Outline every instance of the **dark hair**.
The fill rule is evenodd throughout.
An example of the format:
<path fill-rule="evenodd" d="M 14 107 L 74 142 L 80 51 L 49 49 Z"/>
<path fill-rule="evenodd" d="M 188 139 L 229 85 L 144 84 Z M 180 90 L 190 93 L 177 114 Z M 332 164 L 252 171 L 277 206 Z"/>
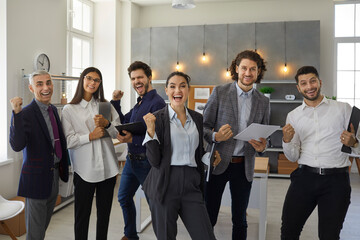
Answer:
<path fill-rule="evenodd" d="M 186 80 L 188 87 L 190 87 L 190 83 L 191 79 L 190 76 L 182 72 L 176 71 L 171 73 L 170 73 L 168 77 L 167 78 L 165 87 L 167 87 L 170 79 L 174 76 L 180 76 L 184 78 Z"/>
<path fill-rule="evenodd" d="M 239 66 L 239 65 L 243 58 L 244 59 L 248 59 L 253 61 L 256 62 L 257 66 L 260 71 L 257 78 L 256 83 L 260 83 L 260 82 L 264 75 L 264 72 L 267 70 L 265 65 L 266 63 L 262 57 L 256 52 L 251 50 L 246 50 L 244 51 L 239 53 L 236 57 L 232 62 L 230 66 L 231 75 L 233 80 L 236 81 L 238 80 L 238 74 L 236 71 L 236 67 Z"/>
<path fill-rule="evenodd" d="M 83 98 L 84 94 L 84 86 L 83 88 L 84 83 L 84 79 L 87 74 L 91 72 L 94 72 L 98 74 L 101 80 L 100 84 L 96 92 L 94 93 L 93 94 L 93 98 L 97 100 L 98 99 L 100 99 L 100 102 L 106 102 L 106 100 L 104 97 L 103 84 L 101 71 L 94 67 L 89 67 L 84 70 L 83 71 L 80 76 L 76 91 L 74 96 L 70 103 L 71 104 L 76 104 L 80 103 Z"/>
<path fill-rule="evenodd" d="M 150 78 L 152 75 L 152 71 L 150 67 L 150 66 L 143 62 L 139 61 L 136 61 L 134 62 L 129 66 L 127 70 L 128 70 L 128 74 L 130 78 L 130 76 L 131 72 L 139 69 L 142 69 L 147 77 Z"/>
<path fill-rule="evenodd" d="M 315 74 L 316 77 L 319 78 L 319 76 L 318 72 L 316 68 L 312 66 L 304 66 L 300 68 L 299 68 L 295 76 L 296 83 L 298 84 L 298 77 L 301 75 L 312 73 Z"/>

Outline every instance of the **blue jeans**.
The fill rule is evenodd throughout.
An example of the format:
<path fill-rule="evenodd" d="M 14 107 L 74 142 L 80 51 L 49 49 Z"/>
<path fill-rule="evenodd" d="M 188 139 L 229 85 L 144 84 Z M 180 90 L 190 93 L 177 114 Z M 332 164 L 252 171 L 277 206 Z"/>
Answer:
<path fill-rule="evenodd" d="M 205 200 L 207 209 L 212 226 L 216 224 L 221 203 L 223 192 L 227 182 L 229 181 L 232 203 L 231 210 L 232 208 L 232 220 L 233 224 L 232 239 L 235 240 L 245 240 L 247 236 L 247 229 L 246 210 L 248 205 L 250 194 L 252 182 L 247 181 L 245 174 L 244 162 L 240 163 L 230 163 L 226 171 L 219 175 L 211 175 L 208 183 L 206 183 L 205 192 Z"/>
<path fill-rule="evenodd" d="M 125 226 L 124 231 L 125 236 L 130 239 L 139 239 L 136 229 L 136 211 L 135 204 L 133 198 L 139 186 L 143 184 L 151 167 L 147 159 L 141 160 L 130 160 L 127 155 L 126 161 L 121 177 L 120 185 L 118 195 L 118 200 L 122 209 Z"/>

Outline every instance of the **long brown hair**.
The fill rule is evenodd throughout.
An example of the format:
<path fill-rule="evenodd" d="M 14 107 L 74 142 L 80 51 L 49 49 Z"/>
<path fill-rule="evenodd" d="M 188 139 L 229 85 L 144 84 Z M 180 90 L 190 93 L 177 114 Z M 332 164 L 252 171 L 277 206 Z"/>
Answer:
<path fill-rule="evenodd" d="M 103 84 L 101 71 L 94 67 L 89 67 L 84 70 L 83 71 L 80 76 L 76 91 L 74 96 L 70 103 L 71 104 L 76 104 L 80 103 L 83 98 L 84 94 L 84 89 L 83 85 L 85 76 L 89 73 L 92 72 L 94 72 L 98 74 L 101 80 L 100 84 L 96 92 L 94 93 L 93 94 L 93 98 L 97 100 L 98 98 L 100 101 L 101 102 L 106 102 L 106 100 L 104 97 Z"/>

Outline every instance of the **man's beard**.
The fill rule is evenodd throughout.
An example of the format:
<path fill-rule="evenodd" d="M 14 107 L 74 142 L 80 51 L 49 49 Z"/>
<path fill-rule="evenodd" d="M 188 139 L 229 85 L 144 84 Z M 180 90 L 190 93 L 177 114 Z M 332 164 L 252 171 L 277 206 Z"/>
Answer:
<path fill-rule="evenodd" d="M 320 91 L 321 93 L 320 89 L 321 88 L 319 88 L 316 95 L 315 96 L 311 98 L 307 96 L 305 92 L 303 93 L 302 94 L 303 97 L 308 100 L 313 101 L 317 100 L 320 96 Z"/>

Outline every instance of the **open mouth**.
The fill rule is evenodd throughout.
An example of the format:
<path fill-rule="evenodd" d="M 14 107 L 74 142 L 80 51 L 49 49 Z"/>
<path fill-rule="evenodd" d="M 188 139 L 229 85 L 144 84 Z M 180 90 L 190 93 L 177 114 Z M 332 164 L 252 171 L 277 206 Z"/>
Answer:
<path fill-rule="evenodd" d="M 140 92 L 143 90 L 144 86 L 142 83 L 141 85 L 137 85 L 135 86 L 137 91 Z"/>
<path fill-rule="evenodd" d="M 180 95 L 174 95 L 173 98 L 175 102 L 180 102 L 181 101 L 183 97 Z"/>
<path fill-rule="evenodd" d="M 46 97 L 50 96 L 51 92 L 42 92 L 41 95 L 45 97 Z"/>

